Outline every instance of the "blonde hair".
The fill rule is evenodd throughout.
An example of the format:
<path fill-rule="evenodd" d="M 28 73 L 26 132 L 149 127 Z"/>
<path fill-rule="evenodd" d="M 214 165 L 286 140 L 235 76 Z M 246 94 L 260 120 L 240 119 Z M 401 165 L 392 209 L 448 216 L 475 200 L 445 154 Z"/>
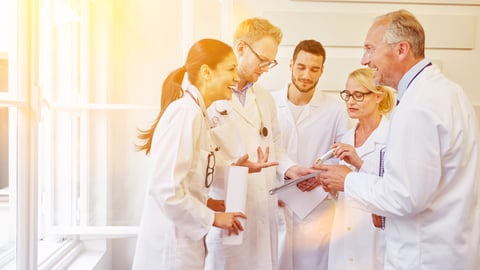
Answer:
<path fill-rule="evenodd" d="M 349 74 L 348 78 L 357 81 L 359 84 L 375 94 L 383 94 L 383 98 L 379 104 L 379 108 L 378 109 L 380 113 L 384 114 L 388 114 L 394 107 L 396 102 L 394 94 L 393 89 L 387 86 L 379 85 L 375 85 L 373 73 L 372 69 L 368 68 L 361 68 L 353 71 Z"/>
<path fill-rule="evenodd" d="M 243 21 L 239 24 L 234 34 L 234 44 L 236 44 L 240 41 L 244 41 L 248 43 L 253 43 L 265 37 L 270 37 L 277 42 L 277 46 L 281 41 L 283 36 L 282 32 L 280 28 L 274 25 L 267 20 L 262 18 L 254 17 L 255 18 L 250 18 Z"/>

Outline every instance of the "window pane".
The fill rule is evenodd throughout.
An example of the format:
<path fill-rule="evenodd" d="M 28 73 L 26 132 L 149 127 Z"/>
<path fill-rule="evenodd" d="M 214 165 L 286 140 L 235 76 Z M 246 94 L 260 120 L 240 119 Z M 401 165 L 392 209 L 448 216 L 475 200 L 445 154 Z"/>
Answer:
<path fill-rule="evenodd" d="M 9 170 L 8 165 L 8 155 L 9 151 L 8 138 L 8 130 L 9 132 L 8 123 L 9 123 L 8 118 L 8 108 L 0 108 L 0 189 L 8 188 L 8 174 Z"/>
<path fill-rule="evenodd" d="M 137 226 L 139 222 L 141 213 L 138 209 L 142 209 L 146 183 L 150 167 L 148 157 L 142 152 L 135 151 L 136 135 L 137 128 L 146 128 L 156 116 L 156 110 L 119 110 L 97 109 L 91 110 L 83 109 L 79 111 L 70 111 L 44 112 L 41 128 L 41 133 L 43 144 L 39 149 L 41 163 L 39 167 L 41 178 L 40 186 L 43 190 L 42 194 L 52 194 L 43 196 L 41 209 L 49 209 L 49 211 L 43 211 L 47 229 L 51 226 L 66 226 L 70 225 L 93 226 Z"/>
<path fill-rule="evenodd" d="M 0 92 L 7 92 L 8 90 L 8 59 L 2 57 L 2 53 L 0 50 Z"/>

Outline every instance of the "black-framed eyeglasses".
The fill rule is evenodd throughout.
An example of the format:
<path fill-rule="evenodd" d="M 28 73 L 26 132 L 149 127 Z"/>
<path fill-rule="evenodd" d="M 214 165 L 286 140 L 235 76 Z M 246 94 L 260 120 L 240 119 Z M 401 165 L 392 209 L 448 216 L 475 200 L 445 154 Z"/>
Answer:
<path fill-rule="evenodd" d="M 212 185 L 214 177 L 214 170 L 216 161 L 215 154 L 212 150 L 208 153 L 207 162 L 206 172 L 205 179 L 205 186 L 208 188 Z"/>
<path fill-rule="evenodd" d="M 360 102 L 364 100 L 365 95 L 368 95 L 374 92 L 365 92 L 355 91 L 351 93 L 349 91 L 345 90 L 344 90 L 340 92 L 340 97 L 345 101 L 347 101 L 352 97 L 354 101 Z"/>
<path fill-rule="evenodd" d="M 277 65 L 278 63 L 275 59 L 270 61 L 263 58 L 246 42 L 245 41 L 241 41 L 247 45 L 247 46 L 251 51 L 260 61 L 260 62 L 258 65 L 259 68 L 262 69 L 266 68 L 271 69 Z"/>

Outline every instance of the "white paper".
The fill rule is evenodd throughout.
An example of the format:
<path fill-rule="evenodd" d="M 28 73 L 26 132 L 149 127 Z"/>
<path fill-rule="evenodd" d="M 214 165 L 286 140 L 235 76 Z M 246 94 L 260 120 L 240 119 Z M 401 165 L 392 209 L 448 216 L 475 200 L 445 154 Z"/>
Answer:
<path fill-rule="evenodd" d="M 289 208 L 299 217 L 303 219 L 320 203 L 323 201 L 328 194 L 320 186 L 311 191 L 303 192 L 295 186 L 293 188 L 289 188 L 282 191 L 278 193 L 278 199 L 286 203 Z"/>
<path fill-rule="evenodd" d="M 226 212 L 240 212 L 245 213 L 246 206 L 247 188 L 248 181 L 247 183 L 248 168 L 239 166 L 228 166 L 225 171 L 226 187 L 226 198 L 225 200 Z M 229 236 L 227 230 L 222 230 L 223 245 L 238 245 L 242 244 L 243 240 L 243 231 L 240 231 L 238 235 L 232 234 Z M 246 221 L 242 218 L 238 218 L 245 229 L 244 223 Z"/>

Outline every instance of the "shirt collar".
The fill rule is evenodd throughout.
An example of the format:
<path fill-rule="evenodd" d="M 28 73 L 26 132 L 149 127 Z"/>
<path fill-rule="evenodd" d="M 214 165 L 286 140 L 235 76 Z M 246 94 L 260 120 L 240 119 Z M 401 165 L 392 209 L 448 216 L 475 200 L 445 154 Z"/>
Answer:
<path fill-rule="evenodd" d="M 411 82 L 422 70 L 424 68 L 431 62 L 429 59 L 425 58 L 412 67 L 407 73 L 403 76 L 398 85 L 398 90 L 397 88 L 398 94 L 397 99 L 400 100 L 406 91 L 408 87 L 408 86 Z"/>
<path fill-rule="evenodd" d="M 240 90 L 238 90 L 238 84 L 233 91 L 233 92 L 238 98 L 242 105 L 244 105 L 245 104 L 246 96 L 247 89 L 251 87 L 254 84 L 250 82 L 249 82 Z"/>

